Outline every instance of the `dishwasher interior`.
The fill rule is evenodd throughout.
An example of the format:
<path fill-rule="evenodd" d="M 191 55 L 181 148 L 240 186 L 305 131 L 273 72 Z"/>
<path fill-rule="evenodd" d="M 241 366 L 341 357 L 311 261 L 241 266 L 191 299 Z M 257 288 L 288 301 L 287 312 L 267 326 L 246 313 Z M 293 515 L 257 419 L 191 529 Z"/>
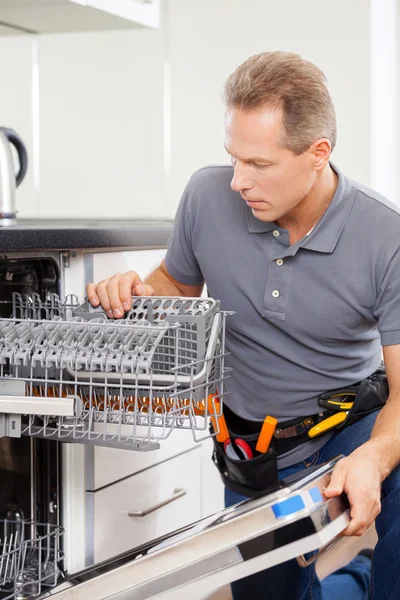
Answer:
<path fill-rule="evenodd" d="M 59 544 L 60 520 L 59 508 L 60 488 L 60 467 L 59 444 L 43 439 L 36 439 L 28 437 L 9 437 L 0 427 L 0 557 L 0 599 L 7 598 L 11 594 L 8 582 L 14 563 L 19 562 L 19 583 L 24 585 L 26 593 L 33 595 L 37 592 L 35 560 L 37 555 L 33 550 L 36 543 L 28 544 L 23 542 L 33 539 L 52 557 L 61 557 L 61 549 Z M 42 301 L 51 295 L 59 293 L 60 278 L 57 261 L 52 258 L 38 258 L 30 257 L 21 259 L 3 259 L 0 263 L 0 318 L 11 318 L 13 310 L 13 294 L 18 293 L 27 297 L 36 297 Z M 48 578 L 48 581 L 56 582 L 56 568 Z M 22 600 L 25 597 L 21 590 L 19 594 Z M 3 370 L 8 368 L 3 365 Z"/>
<path fill-rule="evenodd" d="M 65 543 L 63 493 L 61 441 L 71 445 L 100 445 L 146 452 L 155 449 L 178 430 L 190 430 L 196 442 L 210 436 L 210 422 L 217 433 L 229 368 L 225 364 L 225 325 L 232 313 L 221 310 L 219 302 L 210 298 L 133 298 L 132 309 L 118 322 L 73 295 L 60 299 L 62 279 L 56 259 L 5 259 L 0 266 L 0 480 L 0 600 L 25 600 L 56 595 L 60 600 L 90 598 L 102 599 L 195 598 L 201 584 L 202 592 L 334 542 L 350 520 L 346 498 L 327 500 L 322 494 L 335 460 L 300 480 L 284 481 L 263 497 L 237 505 L 79 573 L 67 573 L 64 566 Z"/>
<path fill-rule="evenodd" d="M 52 259 L 6 260 L 1 268 L 0 369 L 0 430 L 2 491 L 0 497 L 1 523 L 0 598 L 31 598 L 56 583 L 63 573 L 62 554 L 62 508 L 60 504 L 60 469 L 59 442 L 91 444 L 145 451 L 154 449 L 176 429 L 190 429 L 197 441 L 209 436 L 209 420 L 219 417 L 224 389 L 224 337 L 226 313 L 220 311 L 219 303 L 211 299 L 187 298 L 135 298 L 130 312 L 120 321 L 110 320 L 101 309 L 95 309 L 86 302 L 81 305 L 73 294 L 61 301 L 59 294 L 57 265 Z"/>

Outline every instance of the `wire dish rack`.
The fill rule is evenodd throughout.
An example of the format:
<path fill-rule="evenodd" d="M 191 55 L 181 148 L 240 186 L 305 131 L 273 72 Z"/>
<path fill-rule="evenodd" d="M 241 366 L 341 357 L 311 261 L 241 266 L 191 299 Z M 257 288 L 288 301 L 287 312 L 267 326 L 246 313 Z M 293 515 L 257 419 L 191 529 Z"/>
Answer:
<path fill-rule="evenodd" d="M 61 527 L 48 524 L 42 524 L 31 521 L 23 521 L 0 520 L 0 600 L 28 600 L 36 597 L 47 590 L 56 586 L 62 576 L 59 565 L 62 558 L 60 543 L 63 531 Z"/>
<path fill-rule="evenodd" d="M 109 319 L 101 308 L 94 309 L 87 301 L 80 306 L 76 296 L 70 296 L 63 302 L 53 293 L 43 302 L 38 294 L 26 297 L 14 292 L 12 319 L 0 319 L 0 435 L 26 435 L 57 439 L 68 442 L 84 442 L 142 450 L 154 448 L 154 443 L 169 436 L 174 429 L 191 429 L 195 440 L 203 439 L 209 435 L 209 420 L 221 414 L 225 380 L 228 370 L 225 366 L 225 320 L 230 313 L 221 311 L 219 302 L 212 299 L 152 297 L 135 297 L 130 311 L 120 320 Z"/>

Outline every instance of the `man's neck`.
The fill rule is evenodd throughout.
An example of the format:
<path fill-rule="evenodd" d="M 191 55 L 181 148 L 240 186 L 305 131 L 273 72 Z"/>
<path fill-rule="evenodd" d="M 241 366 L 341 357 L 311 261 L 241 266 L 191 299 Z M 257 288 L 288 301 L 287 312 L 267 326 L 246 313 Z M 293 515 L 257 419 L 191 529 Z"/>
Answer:
<path fill-rule="evenodd" d="M 313 229 L 327 209 L 334 196 L 338 182 L 338 178 L 336 174 L 328 164 L 325 169 L 320 174 L 313 187 L 308 194 L 294 210 L 280 218 L 277 222 L 279 226 L 289 231 L 290 246 L 294 244 L 305 236 Z"/>

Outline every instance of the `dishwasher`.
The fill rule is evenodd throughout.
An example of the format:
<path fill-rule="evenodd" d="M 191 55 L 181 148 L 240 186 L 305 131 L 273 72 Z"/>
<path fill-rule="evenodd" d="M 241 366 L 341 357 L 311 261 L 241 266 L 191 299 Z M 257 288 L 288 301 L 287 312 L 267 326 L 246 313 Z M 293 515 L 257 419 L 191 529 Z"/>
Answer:
<path fill-rule="evenodd" d="M 179 430 L 190 430 L 196 442 L 210 436 L 210 422 L 218 427 L 229 369 L 225 365 L 225 324 L 234 315 L 220 309 L 219 301 L 208 298 L 133 298 L 132 309 L 119 321 L 110 320 L 100 307 L 96 309 L 71 294 L 62 298 L 58 264 L 52 258 L 2 262 L 0 280 L 3 292 L 0 309 L 0 600 L 28 600 L 32 598 L 79 599 L 193 599 L 222 585 L 295 557 L 305 567 L 337 541 L 349 522 L 349 507 L 345 496 L 328 500 L 322 494 L 337 460 L 283 481 L 264 495 L 240 503 L 106 561 L 75 573 L 64 568 L 65 538 L 68 532 L 60 507 L 60 443 L 107 446 L 145 452 L 158 448 L 170 435 L 179 435 Z"/>

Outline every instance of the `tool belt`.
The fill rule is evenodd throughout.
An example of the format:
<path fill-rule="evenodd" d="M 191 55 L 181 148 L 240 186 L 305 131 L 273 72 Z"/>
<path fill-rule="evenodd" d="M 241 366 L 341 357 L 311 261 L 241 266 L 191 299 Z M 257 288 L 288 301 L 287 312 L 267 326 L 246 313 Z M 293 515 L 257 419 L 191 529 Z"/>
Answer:
<path fill-rule="evenodd" d="M 257 497 L 281 487 L 278 476 L 277 460 L 279 456 L 308 441 L 333 429 L 341 429 L 355 422 L 361 418 L 381 408 L 385 405 L 389 392 L 385 370 L 383 366 L 370 376 L 358 383 L 349 387 L 332 390 L 319 396 L 318 403 L 322 410 L 318 414 L 283 422 L 277 425 L 271 442 L 267 451 L 260 453 L 255 450 L 262 426 L 261 422 L 249 421 L 241 418 L 224 405 L 223 413 L 229 437 L 228 444 L 236 447 L 237 452 L 227 452 L 226 443 L 217 440 L 217 436 L 213 435 L 214 448 L 213 460 L 219 471 L 224 485 L 237 493 L 250 497 Z M 209 430 L 214 434 L 213 425 Z"/>

